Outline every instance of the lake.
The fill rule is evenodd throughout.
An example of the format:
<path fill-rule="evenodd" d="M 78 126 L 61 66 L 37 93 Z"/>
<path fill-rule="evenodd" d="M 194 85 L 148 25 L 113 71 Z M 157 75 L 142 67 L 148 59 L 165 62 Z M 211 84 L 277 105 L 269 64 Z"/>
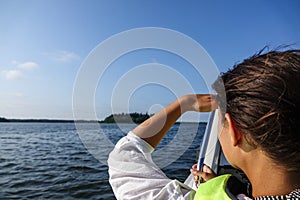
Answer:
<path fill-rule="evenodd" d="M 108 170 L 107 166 L 95 158 L 84 146 L 78 134 L 74 123 L 0 123 L 0 199 L 107 199 L 115 199 L 108 181 Z M 189 169 L 196 161 L 197 152 L 202 139 L 206 124 L 191 124 L 175 124 L 170 130 L 157 149 L 161 149 L 172 142 L 175 138 L 184 144 L 184 137 L 177 137 L 179 126 L 184 132 L 184 134 L 196 134 L 191 144 L 185 148 L 187 150 L 175 161 L 162 169 L 168 177 L 182 181 L 189 175 Z M 136 125 L 128 124 L 123 124 L 121 129 L 117 124 L 101 124 L 101 128 L 112 143 L 114 144 L 130 130 Z M 167 152 L 163 151 L 167 155 L 174 155 L 179 152 L 174 148 L 170 148 Z M 83 126 L 89 126 L 88 123 Z"/>

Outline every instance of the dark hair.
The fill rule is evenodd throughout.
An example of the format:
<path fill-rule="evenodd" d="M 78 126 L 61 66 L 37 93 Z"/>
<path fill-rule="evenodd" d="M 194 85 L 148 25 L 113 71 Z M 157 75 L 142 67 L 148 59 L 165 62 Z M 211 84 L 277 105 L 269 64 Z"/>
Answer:
<path fill-rule="evenodd" d="M 290 171 L 299 171 L 300 167 L 300 70 L 300 50 L 274 51 L 262 54 L 263 49 L 257 54 L 236 65 L 230 70 L 222 75 L 213 85 L 217 93 L 217 100 L 223 113 L 229 113 L 235 123 L 237 128 L 243 133 L 253 146 L 259 146 L 266 152 L 271 159 L 285 167 Z M 221 100 L 226 98 L 226 102 Z"/>

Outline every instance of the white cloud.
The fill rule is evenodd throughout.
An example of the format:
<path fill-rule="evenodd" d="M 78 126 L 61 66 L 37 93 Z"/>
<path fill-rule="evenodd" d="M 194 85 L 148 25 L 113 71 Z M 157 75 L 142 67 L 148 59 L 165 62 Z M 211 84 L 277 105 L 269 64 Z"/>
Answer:
<path fill-rule="evenodd" d="M 80 56 L 74 53 L 75 52 L 71 52 L 60 50 L 53 52 L 48 52 L 43 54 L 49 57 L 49 58 L 55 61 L 60 62 L 70 62 L 75 61 L 80 59 Z"/>
<path fill-rule="evenodd" d="M 11 63 L 12 65 L 16 65 L 20 63 L 19 62 L 15 60 L 12 60 Z"/>
<path fill-rule="evenodd" d="M 26 62 L 18 64 L 17 67 L 24 70 L 34 70 L 38 68 L 39 66 L 37 63 L 29 61 L 30 62 Z"/>
<path fill-rule="evenodd" d="M 11 97 L 20 98 L 24 97 L 24 94 L 21 92 L 13 92 L 9 93 L 0 93 L 0 96 L 1 98 L 6 97 Z"/>
<path fill-rule="evenodd" d="M 7 70 L 3 71 L 2 70 L 2 74 L 6 80 L 12 80 L 21 79 L 23 76 L 22 72 L 18 70 L 11 70 L 5 71 Z"/>
<path fill-rule="evenodd" d="M 11 93 L 11 96 L 22 98 L 20 97 L 24 97 L 24 94 L 20 92 L 14 92 L 16 93 Z"/>

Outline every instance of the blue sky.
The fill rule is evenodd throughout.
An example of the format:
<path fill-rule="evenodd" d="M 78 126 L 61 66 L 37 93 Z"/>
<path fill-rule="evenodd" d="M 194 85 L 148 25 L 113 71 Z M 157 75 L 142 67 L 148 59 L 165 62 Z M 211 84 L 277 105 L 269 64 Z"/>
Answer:
<path fill-rule="evenodd" d="M 10 118 L 49 118 L 72 119 L 72 98 L 73 86 L 78 72 L 82 63 L 89 54 L 97 45 L 113 35 L 133 28 L 152 27 L 162 27 L 178 31 L 192 38 L 202 45 L 212 58 L 220 71 L 225 71 L 234 64 L 253 54 L 266 45 L 272 48 L 282 44 L 300 43 L 300 2 L 296 0 L 282 1 L 262 1 L 258 0 L 250 1 L 173 1 L 141 1 L 135 0 L 125 1 L 55 0 L 0 0 L 0 116 Z M 98 118 L 102 119 L 112 112 L 110 104 L 111 100 L 111 92 L 121 77 L 136 66 L 151 62 L 164 64 L 184 74 L 196 92 L 206 92 L 207 88 L 203 84 L 200 77 L 196 76 L 188 63 L 174 55 L 156 50 L 144 50 L 126 55 L 114 62 L 99 83 L 95 96 L 95 105 Z M 169 88 L 151 84 L 140 88 L 125 101 L 129 102 L 129 110 L 139 112 L 154 111 L 175 99 L 177 94 L 172 93 Z M 123 112 L 122 106 L 125 100 L 121 98 L 115 101 L 121 106 L 113 111 L 117 112 Z M 147 74 L 139 74 L 140 78 Z"/>

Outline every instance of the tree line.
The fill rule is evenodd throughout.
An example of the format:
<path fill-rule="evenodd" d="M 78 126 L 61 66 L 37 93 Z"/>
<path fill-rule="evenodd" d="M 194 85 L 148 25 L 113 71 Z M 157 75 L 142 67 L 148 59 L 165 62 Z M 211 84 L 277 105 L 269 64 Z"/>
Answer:
<path fill-rule="evenodd" d="M 105 118 L 104 120 L 100 121 L 100 123 L 134 123 L 139 124 L 143 122 L 152 116 L 154 114 L 149 115 L 148 113 L 142 114 L 144 113 L 139 113 L 136 112 L 132 113 L 126 113 L 116 114 L 112 114 Z"/>

